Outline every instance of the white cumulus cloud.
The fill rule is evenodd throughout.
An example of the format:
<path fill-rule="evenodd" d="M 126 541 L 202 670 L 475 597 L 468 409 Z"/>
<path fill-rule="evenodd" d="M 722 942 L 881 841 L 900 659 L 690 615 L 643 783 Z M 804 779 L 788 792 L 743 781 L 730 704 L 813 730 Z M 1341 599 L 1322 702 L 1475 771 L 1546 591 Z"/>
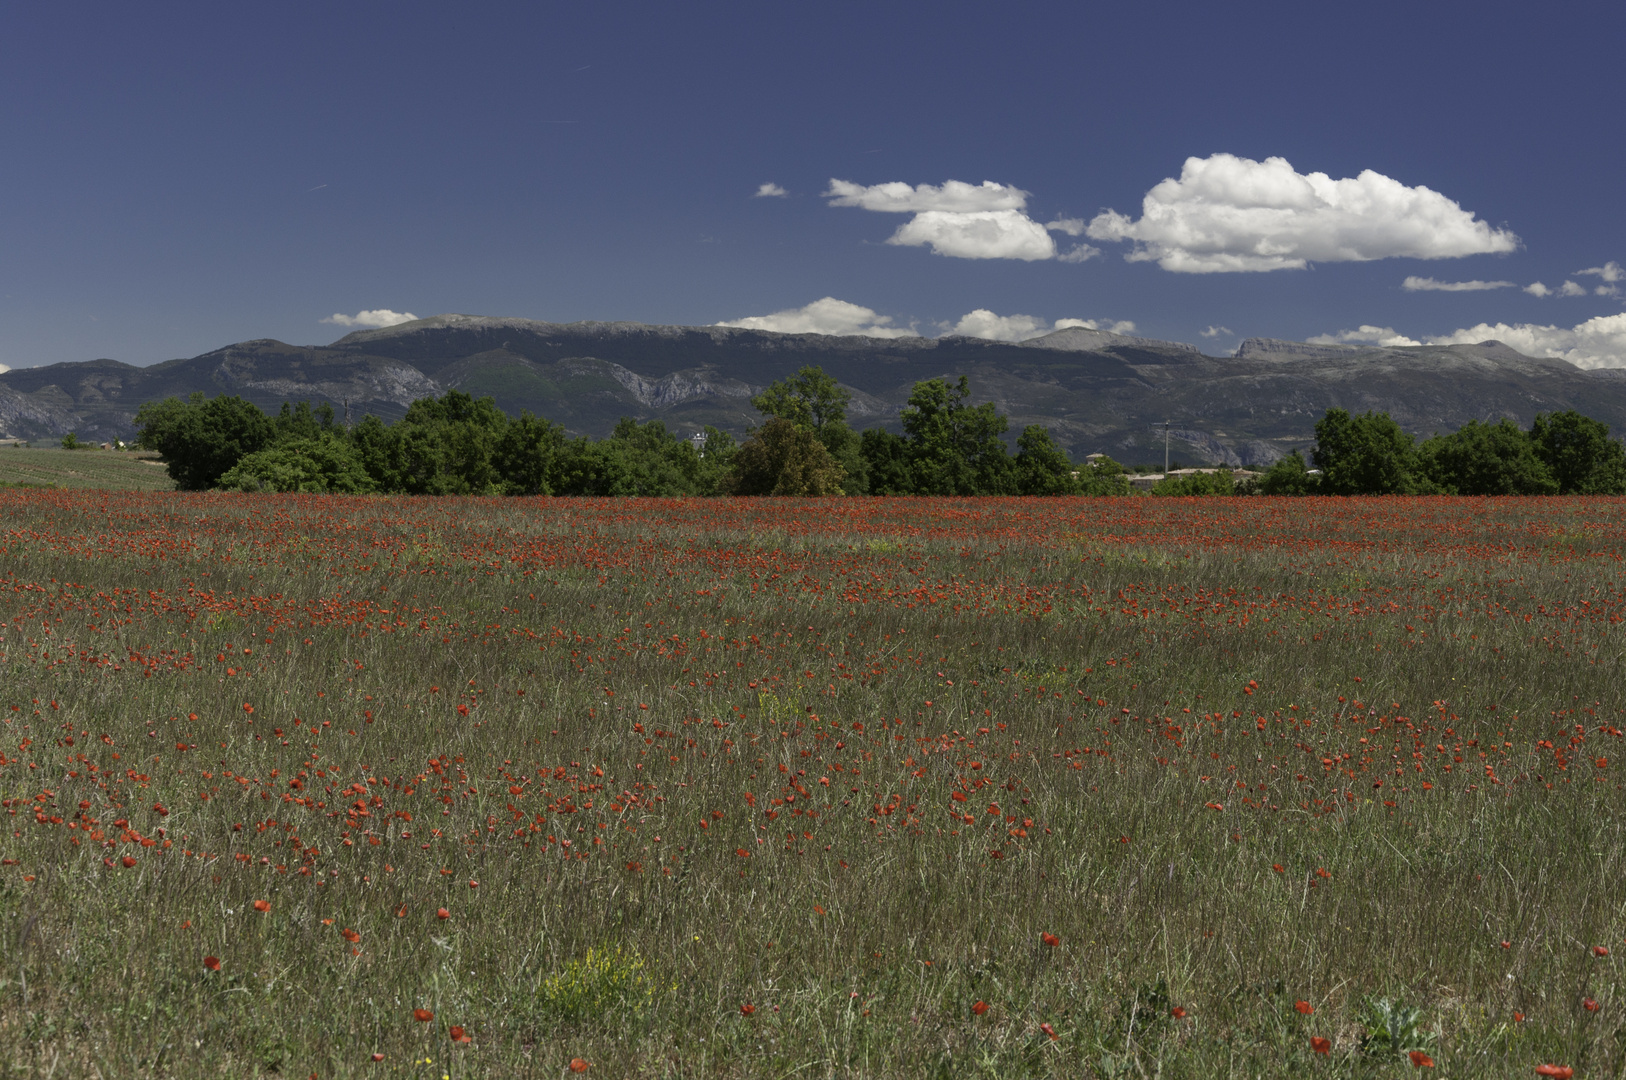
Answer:
<path fill-rule="evenodd" d="M 990 181 L 977 185 L 951 180 L 940 186 L 924 184 L 913 187 L 901 181 L 867 186 L 832 178 L 826 195 L 831 206 L 860 208 L 880 212 L 913 213 L 932 211 L 961 213 L 1024 209 L 1028 193 L 1020 189 Z"/>
<path fill-rule="evenodd" d="M 1047 230 L 1061 232 L 1072 237 L 1077 237 L 1084 234 L 1088 225 L 1082 218 L 1059 218 L 1045 224 Z"/>
<path fill-rule="evenodd" d="M 1593 275 L 1601 277 L 1603 281 L 1611 284 L 1626 280 L 1626 271 L 1616 261 L 1609 261 L 1602 266 L 1576 271 L 1577 275 Z"/>
<path fill-rule="evenodd" d="M 1218 336 L 1234 336 L 1234 332 L 1227 327 L 1223 326 L 1215 326 L 1211 325 L 1200 332 L 1201 336 L 1208 338 L 1214 338 Z"/>
<path fill-rule="evenodd" d="M 788 195 L 787 189 L 776 183 L 768 182 L 760 185 L 755 193 L 754 197 L 777 197 L 782 198 Z"/>
<path fill-rule="evenodd" d="M 1166 271 L 1198 273 L 1302 269 L 1311 262 L 1366 261 L 1392 257 L 1443 258 L 1512 251 L 1520 244 L 1513 232 L 1493 228 L 1449 198 L 1424 186 L 1410 187 L 1369 169 L 1356 177 L 1336 180 L 1323 173 L 1300 174 L 1280 156 L 1258 161 L 1223 153 L 1204 158 L 1187 158 L 1179 179 L 1167 178 L 1145 194 L 1140 220 L 1109 209 L 1093 218 L 1086 233 L 1095 240 L 1135 242 L 1128 261 L 1155 261 Z"/>
<path fill-rule="evenodd" d="M 1555 288 L 1549 287 L 1539 281 L 1533 283 L 1523 289 L 1525 293 L 1542 298 L 1555 295 L 1571 297 L 1588 295 L 1586 288 L 1571 280 L 1566 280 L 1562 286 Z"/>
<path fill-rule="evenodd" d="M 1413 275 L 1405 278 L 1402 284 L 1403 290 L 1410 291 L 1473 292 L 1515 287 L 1516 283 L 1509 281 L 1489 281 L 1475 280 L 1454 282 L 1440 281 L 1430 277 L 1422 277 Z"/>
<path fill-rule="evenodd" d="M 411 313 L 396 312 L 388 309 L 361 310 L 354 316 L 336 313 L 319 321 L 323 323 L 349 327 L 381 328 L 394 326 L 417 320 L 417 316 Z"/>
<path fill-rule="evenodd" d="M 1600 277 L 1604 283 L 1597 286 L 1593 290 L 1596 295 L 1613 297 L 1621 295 L 1620 282 L 1626 278 L 1626 272 L 1616 261 L 1610 261 L 1602 266 L 1576 271 L 1577 275 L 1594 275 Z"/>
<path fill-rule="evenodd" d="M 966 212 L 930 210 L 918 213 L 899 228 L 886 243 L 905 246 L 929 246 L 935 254 L 970 259 L 1014 259 L 1026 261 L 1048 260 L 1056 256 L 1055 244 L 1045 228 L 1018 210 L 997 210 Z"/>
<path fill-rule="evenodd" d="M 1626 312 L 1617 315 L 1595 317 L 1568 329 L 1553 325 L 1482 323 L 1447 334 L 1428 338 L 1428 344 L 1461 344 L 1497 340 L 1527 355 L 1563 359 L 1582 368 L 1626 367 Z"/>
<path fill-rule="evenodd" d="M 977 309 L 965 314 L 955 325 L 946 328 L 944 336 L 965 336 L 998 341 L 1017 342 L 1045 335 L 1058 330 L 1076 327 L 1122 334 L 1134 333 L 1135 325 L 1132 321 L 1103 321 L 1073 318 L 1058 319 L 1053 323 L 1038 317 L 1020 314 L 1001 316 L 988 309 Z"/>
<path fill-rule="evenodd" d="M 1066 251 L 1059 253 L 1056 257 L 1059 262 L 1070 263 L 1080 263 L 1102 254 L 1101 249 L 1085 243 L 1081 243 Z"/>
<path fill-rule="evenodd" d="M 1423 342 L 1410 338 L 1389 327 L 1380 327 L 1364 324 L 1353 330 L 1346 330 L 1333 334 L 1323 334 L 1307 338 L 1307 343 L 1325 345 L 1348 344 L 1361 344 L 1376 345 L 1385 347 L 1422 345 Z"/>
<path fill-rule="evenodd" d="M 1051 228 L 1072 234 L 1073 219 L 1061 219 L 1047 227 L 1031 219 L 1026 212 L 1027 191 L 987 180 L 978 185 L 952 180 L 936 186 L 927 184 L 913 186 L 900 181 L 866 186 L 832 177 L 825 195 L 831 206 L 913 215 L 886 242 L 898 246 L 927 246 L 936 254 L 958 258 L 1039 261 L 1057 258 L 1057 249 L 1049 233 Z M 1076 248 L 1063 257 L 1070 261 L 1082 261 L 1095 251 Z"/>
<path fill-rule="evenodd" d="M 805 333 L 844 336 L 858 335 L 888 338 L 918 336 L 913 329 L 891 326 L 892 317 L 882 316 L 870 308 L 829 297 L 825 297 L 800 308 L 788 309 L 762 316 L 755 316 L 721 322 L 716 326 L 763 330 L 785 333 Z"/>

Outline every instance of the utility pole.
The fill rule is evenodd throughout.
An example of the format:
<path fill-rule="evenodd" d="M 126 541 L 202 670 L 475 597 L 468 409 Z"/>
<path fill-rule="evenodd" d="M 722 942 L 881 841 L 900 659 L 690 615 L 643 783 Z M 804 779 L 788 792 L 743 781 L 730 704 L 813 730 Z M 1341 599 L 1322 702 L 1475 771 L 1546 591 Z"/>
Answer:
<path fill-rule="evenodd" d="M 1166 419 L 1165 424 L 1165 467 L 1164 474 L 1166 478 L 1169 471 L 1170 458 L 1169 457 L 1169 425 L 1170 421 Z"/>

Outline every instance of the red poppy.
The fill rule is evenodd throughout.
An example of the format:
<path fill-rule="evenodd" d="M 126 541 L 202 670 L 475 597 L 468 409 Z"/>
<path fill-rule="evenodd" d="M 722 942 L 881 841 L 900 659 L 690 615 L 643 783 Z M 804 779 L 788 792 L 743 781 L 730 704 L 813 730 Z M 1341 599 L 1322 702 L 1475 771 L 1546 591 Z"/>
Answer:
<path fill-rule="evenodd" d="M 1040 1030 L 1051 1039 L 1056 1041 L 1059 1037 L 1050 1023 L 1041 1023 Z"/>
<path fill-rule="evenodd" d="M 1280 864 L 1272 864 L 1273 870 L 1278 873 L 1285 873 L 1285 868 Z"/>
<path fill-rule="evenodd" d="M 1522 1023 L 1525 1019 L 1525 1015 L 1521 1012 L 1514 1012 L 1513 1017 L 1515 1023 Z"/>
<path fill-rule="evenodd" d="M 989 1005 L 985 1001 L 979 1000 L 973 1004 L 972 1009 L 973 1014 L 979 1016 L 985 1015 L 989 1009 Z"/>
<path fill-rule="evenodd" d="M 210 956 L 206 956 L 203 961 L 205 968 L 210 971 L 219 971 L 221 968 L 221 962 L 218 957 Z"/>
<path fill-rule="evenodd" d="M 384 1060 L 385 1055 L 380 1052 L 376 1052 L 371 1055 L 371 1060 L 374 1062 L 379 1062 Z"/>
<path fill-rule="evenodd" d="M 1573 1068 L 1568 1066 L 1561 1066 L 1549 1063 L 1537 1066 L 1534 1072 L 1539 1076 L 1551 1078 L 1555 1080 L 1571 1080 L 1574 1074 Z"/>
<path fill-rule="evenodd" d="M 1314 1012 L 1314 1008 L 1306 1001 L 1300 1000 L 1295 1003 L 1295 1010 L 1304 1015 L 1310 1015 Z"/>
<path fill-rule="evenodd" d="M 571 1059 L 569 1066 L 570 1071 L 577 1073 L 582 1073 L 588 1071 L 589 1063 L 582 1058 L 576 1057 Z"/>
<path fill-rule="evenodd" d="M 1425 1053 L 1419 1050 L 1412 1050 L 1407 1054 L 1414 1067 L 1419 1069 L 1428 1068 L 1433 1068 L 1435 1064 L 1432 1058 Z"/>
<path fill-rule="evenodd" d="M 1600 946 L 1594 946 L 1592 950 L 1593 955 L 1601 958 L 1609 956 L 1609 950 L 1607 947 L 1599 945 Z"/>
<path fill-rule="evenodd" d="M 750 856 L 750 852 L 744 848 L 736 848 L 736 855 L 741 858 L 747 858 Z"/>
<path fill-rule="evenodd" d="M 754 1014 L 755 1010 L 755 1006 L 751 1004 L 741 1004 L 740 1011 L 743 1016 L 750 1016 Z"/>
<path fill-rule="evenodd" d="M 265 900 L 256 900 L 253 904 L 254 909 L 258 912 L 263 913 L 269 912 L 271 905 L 269 901 Z"/>
<path fill-rule="evenodd" d="M 1223 811 L 1224 808 L 1222 804 L 1213 802 L 1209 802 L 1204 805 L 1210 809 L 1217 811 Z"/>
<path fill-rule="evenodd" d="M 449 1030 L 449 1034 L 454 1042 L 466 1044 L 472 1042 L 472 1037 L 466 1033 L 463 1027 L 459 1025 L 452 1025 Z"/>
<path fill-rule="evenodd" d="M 434 1013 L 430 1010 L 422 1008 L 415 1008 L 413 1012 L 414 1019 L 420 1022 L 426 1023 L 434 1020 Z"/>
<path fill-rule="evenodd" d="M 1187 1012 L 1183 1007 L 1175 1006 L 1171 1010 L 1171 1016 L 1176 1019 L 1182 1019 L 1187 1016 Z"/>
<path fill-rule="evenodd" d="M 1310 1038 L 1311 1047 L 1314 1052 L 1321 1055 L 1326 1055 L 1330 1053 L 1331 1045 L 1330 1040 L 1319 1036 Z"/>
<path fill-rule="evenodd" d="M 1504 940 L 1500 942 L 1500 946 L 1504 949 L 1508 949 L 1511 948 L 1511 944 L 1508 940 Z"/>
<path fill-rule="evenodd" d="M 437 910 L 437 917 L 442 920 L 449 919 L 451 914 L 447 908 L 442 907 Z"/>
<path fill-rule="evenodd" d="M 132 856 L 125 856 L 122 860 L 122 865 L 126 868 L 131 868 L 137 865 L 138 860 Z"/>
<path fill-rule="evenodd" d="M 1595 1012 L 1599 1010 L 1599 1005 L 1597 1001 L 1589 997 L 1583 998 L 1583 1007 L 1589 1012 Z"/>
<path fill-rule="evenodd" d="M 1040 936 L 1044 944 L 1051 947 L 1056 947 L 1060 945 L 1061 940 L 1058 936 L 1045 932 Z"/>
<path fill-rule="evenodd" d="M 344 928 L 341 932 L 341 936 L 353 944 L 358 943 L 361 935 L 356 931 L 350 928 Z"/>

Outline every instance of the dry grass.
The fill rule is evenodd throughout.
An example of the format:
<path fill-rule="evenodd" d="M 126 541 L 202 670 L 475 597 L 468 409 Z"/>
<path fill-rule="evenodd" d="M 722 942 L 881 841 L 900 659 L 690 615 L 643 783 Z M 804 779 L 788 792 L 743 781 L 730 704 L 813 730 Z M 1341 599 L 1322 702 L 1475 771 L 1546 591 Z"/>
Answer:
<path fill-rule="evenodd" d="M 749 501 L 404 500 L 0 492 L 4 806 L 0 1072 L 93 1076 L 561 1076 L 576 1057 L 601 1076 L 1397 1076 L 1417 1049 L 1445 1076 L 1522 1076 L 1546 1060 L 1600 1076 L 1623 1068 L 1620 724 L 1623 500 Z"/>

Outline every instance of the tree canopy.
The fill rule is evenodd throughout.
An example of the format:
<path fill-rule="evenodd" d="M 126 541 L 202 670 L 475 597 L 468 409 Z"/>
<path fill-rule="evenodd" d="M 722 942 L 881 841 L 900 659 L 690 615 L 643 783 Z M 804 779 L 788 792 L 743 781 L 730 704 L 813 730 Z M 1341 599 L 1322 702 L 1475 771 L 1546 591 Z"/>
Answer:
<path fill-rule="evenodd" d="M 856 432 L 846 422 L 851 393 L 817 367 L 771 384 L 751 400 L 766 418 L 743 445 L 710 425 L 694 437 L 678 437 L 663 421 L 623 418 L 606 439 L 572 438 L 561 425 L 526 412 L 512 420 L 491 400 L 455 390 L 413 402 L 393 425 L 369 414 L 351 429 L 336 422 L 331 404 L 285 403 L 274 418 L 240 397 L 194 395 L 143 404 L 137 413 L 138 445 L 160 452 L 179 488 L 352 494 L 673 496 L 716 495 L 1126 496 L 1134 493 L 1122 465 L 1100 454 L 1075 465 L 1047 427 L 1028 424 L 1008 446 L 1009 421 L 991 401 L 972 405 L 969 379 L 918 381 L 898 418 L 901 434 L 878 427 Z M 1278 460 L 1260 478 L 1239 482 L 1227 471 L 1170 476 L 1153 487 L 1154 495 L 1626 494 L 1626 451 L 1607 426 L 1573 411 L 1539 414 L 1528 432 L 1507 419 L 1470 423 L 1419 443 L 1386 413 L 1351 414 L 1335 407 L 1317 421 L 1312 470 L 1297 450 Z"/>

